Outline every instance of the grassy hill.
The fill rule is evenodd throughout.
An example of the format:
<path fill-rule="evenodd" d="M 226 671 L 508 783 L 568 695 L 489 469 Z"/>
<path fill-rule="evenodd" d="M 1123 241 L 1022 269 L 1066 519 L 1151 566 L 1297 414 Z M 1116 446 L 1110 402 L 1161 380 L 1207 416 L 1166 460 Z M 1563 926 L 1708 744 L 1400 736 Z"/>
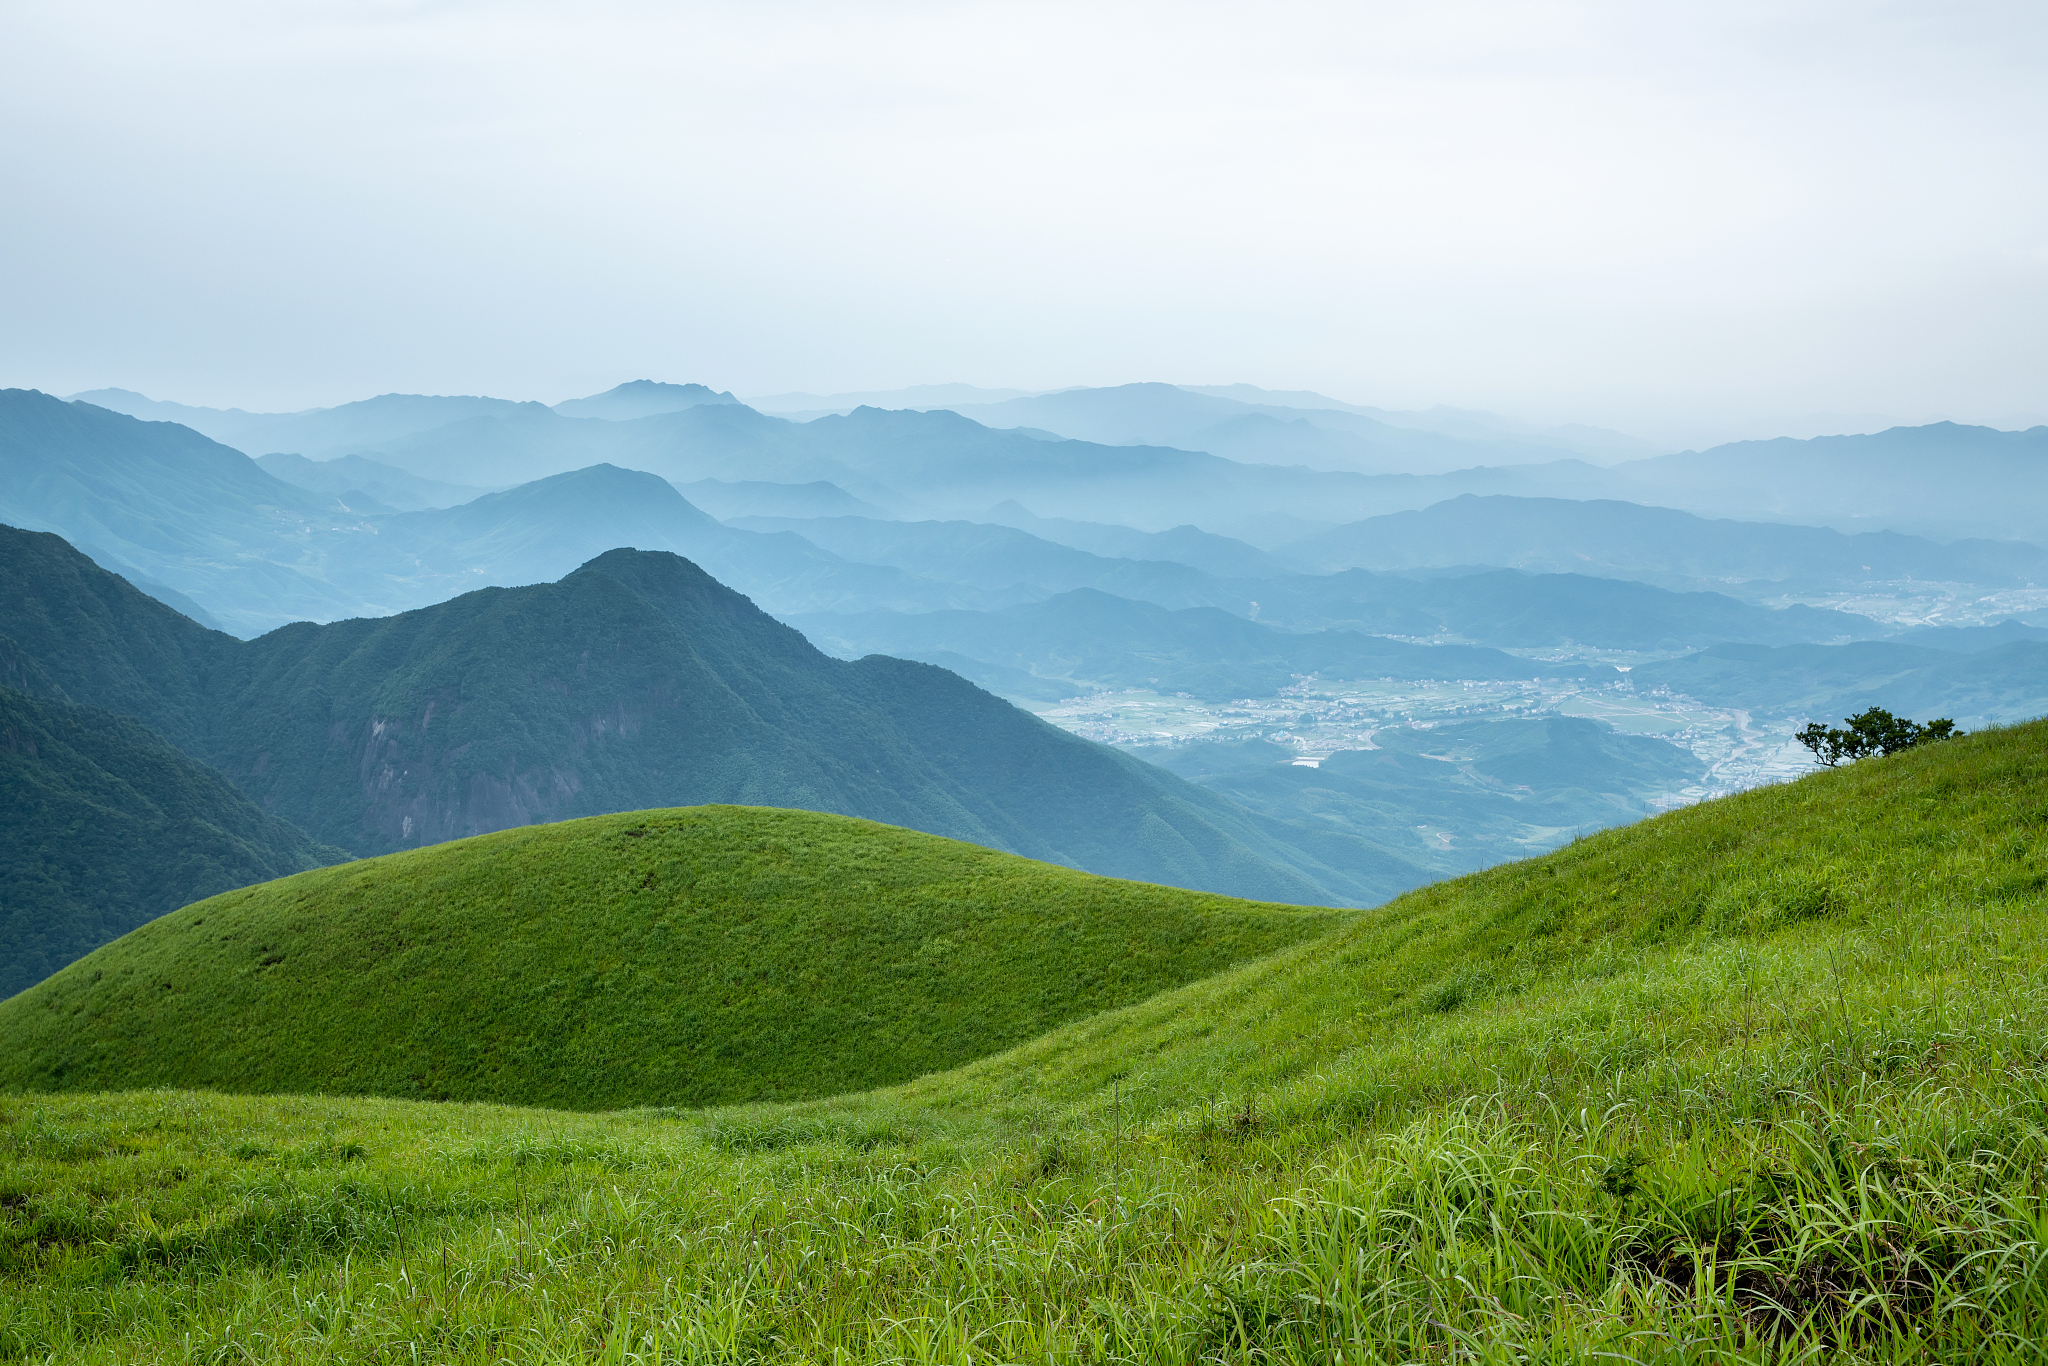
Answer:
<path fill-rule="evenodd" d="M 0 999 L 13 995 L 81 955 L 166 912 L 221 891 L 344 860 L 344 851 L 317 845 L 289 824 L 254 805 L 217 772 L 185 756 L 137 721 L 104 710 L 39 699 L 0 685 L 0 922 Z"/>
<path fill-rule="evenodd" d="M 894 827 L 800 811 L 708 806 L 610 816 L 511 831 L 290 877 L 208 899 L 147 925 L 0 1007 L 0 1087 L 86 1089 L 172 1086 L 499 1101 L 590 1109 L 814 1096 L 896 1082 L 1001 1050 L 1064 1022 L 1177 986 L 1327 929 L 1338 913 L 1272 906 L 1100 878 Z"/>
<path fill-rule="evenodd" d="M 494 1107 L 190 1094 L 12 1096 L 0 1103 L 0 1354 L 32 1359 L 1026 1362 L 1857 1361 L 2030 1361 L 2048 1326 L 2048 1231 L 2039 1174 L 2048 1164 L 2048 725 L 2000 730 L 1691 808 L 1407 896 L 1294 948 L 896 1089 L 794 1104 L 587 1116 Z"/>

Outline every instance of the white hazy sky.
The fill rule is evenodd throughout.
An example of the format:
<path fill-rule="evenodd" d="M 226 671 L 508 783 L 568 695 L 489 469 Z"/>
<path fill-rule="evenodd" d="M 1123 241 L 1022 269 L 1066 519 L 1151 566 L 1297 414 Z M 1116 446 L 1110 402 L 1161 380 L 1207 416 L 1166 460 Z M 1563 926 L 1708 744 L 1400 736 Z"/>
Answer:
<path fill-rule="evenodd" d="M 64 392 L 110 384 L 195 403 L 298 409 L 395 389 L 561 399 L 644 375 L 758 393 L 955 381 L 1033 388 L 1147 379 L 1305 387 L 1388 407 L 1446 403 L 1617 425 L 1675 441 L 1942 416 L 2007 425 L 2048 414 L 2048 16 L 2042 0 L 1416 3 L 576 3 L 0 0 L 0 382 Z"/>

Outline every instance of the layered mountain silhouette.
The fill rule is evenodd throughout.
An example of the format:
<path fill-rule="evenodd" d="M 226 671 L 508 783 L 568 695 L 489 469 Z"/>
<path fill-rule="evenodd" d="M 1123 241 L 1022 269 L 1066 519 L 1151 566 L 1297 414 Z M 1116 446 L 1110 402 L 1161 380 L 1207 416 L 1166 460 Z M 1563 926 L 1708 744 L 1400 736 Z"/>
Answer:
<path fill-rule="evenodd" d="M 1641 451 L 1640 442 L 1590 428 L 1537 429 L 1476 412 L 1387 413 L 1305 394 L 1144 384 L 937 406 L 943 395 L 902 396 L 916 411 L 855 407 L 801 423 L 763 414 L 705 386 L 639 381 L 555 408 L 488 398 L 390 395 L 301 414 L 257 414 L 162 403 L 122 390 L 96 390 L 76 397 L 138 416 L 175 420 L 252 454 L 365 455 L 441 482 L 497 488 L 605 461 L 679 480 L 827 482 L 894 515 L 961 518 L 1014 498 L 1044 517 L 1123 522 L 1154 531 L 1185 522 L 1236 535 L 1278 515 L 1331 525 L 1427 506 L 1464 494 L 1626 500 L 1696 512 L 1931 536 L 2048 540 L 2048 427 L 2013 433 L 1943 422 L 1870 434 L 1738 443 L 1602 467 L 1574 457 L 1582 451 L 1606 460 Z"/>
<path fill-rule="evenodd" d="M 1942 714 L 1971 727 L 2048 715 L 2048 641 L 2040 638 L 2000 639 L 1994 628 L 1985 628 L 1977 649 L 1959 648 L 1951 637 L 1946 648 L 1889 641 L 1771 647 L 1730 643 L 1640 668 L 1636 675 L 1638 687 L 1666 688 L 1716 705 L 1802 714 L 1831 723 L 1873 705 L 1923 720 Z"/>
<path fill-rule="evenodd" d="M 1356 837 L 1260 819 L 1154 768 L 1050 726 L 937 667 L 891 658 L 834 660 L 678 555 L 610 550 L 556 583 L 472 592 L 433 607 L 381 619 L 295 625 L 246 643 L 196 626 L 97 567 L 55 537 L 5 530 L 0 628 L 15 644 L 20 682 L 139 717 L 190 754 L 216 766 L 261 806 L 322 840 L 365 855 L 549 819 L 711 801 L 788 806 L 868 817 L 1108 874 L 1296 902 L 1366 902 L 1421 880 L 1420 870 Z"/>
<path fill-rule="evenodd" d="M 1584 666 L 1519 659 L 1495 649 L 1385 639 L 1390 636 L 1535 649 L 1585 645 L 1618 650 L 1682 649 L 1732 640 L 1772 643 L 1849 639 L 1872 632 L 1873 622 L 1853 614 L 1805 607 L 1771 610 L 1714 593 L 1676 593 L 1622 580 L 1492 570 L 1433 580 L 1351 570 L 1341 574 L 1213 584 L 1208 599 L 1240 610 L 1164 610 L 1158 592 L 1139 602 L 1098 590 L 1079 590 L 996 610 L 789 614 L 808 633 L 841 653 L 880 650 L 926 658 L 945 652 L 1042 678 L 1164 688 L 1205 697 L 1237 696 L 1285 685 L 1288 675 L 1487 679 L 1585 676 Z"/>
<path fill-rule="evenodd" d="M 1350 524 L 1287 547 L 1288 557 L 1324 571 L 1358 568 L 1389 570 L 1490 564 L 1536 572 L 1592 574 L 1689 589 L 1748 581 L 1774 589 L 1842 586 L 1906 579 L 1996 584 L 2048 583 L 2048 550 L 2020 541 L 1961 540 L 1946 544 L 1890 531 L 1849 534 L 1820 527 L 1706 518 L 1673 509 L 1616 501 L 1465 495 L 1421 510 L 1395 513 Z"/>
<path fill-rule="evenodd" d="M 1741 442 L 1618 465 L 1613 473 L 1625 482 L 1614 496 L 1646 500 L 1715 516 L 1774 517 L 1851 530 L 1888 530 L 1941 538 L 1986 537 L 2048 543 L 2048 425 L 2014 432 L 1943 422 L 1870 434 Z"/>
<path fill-rule="evenodd" d="M 1453 678 L 1478 680 L 1621 677 L 1608 667 L 1524 659 L 1490 648 L 1424 645 L 1348 631 L 1283 632 L 1213 608 L 1170 609 L 1082 588 L 1047 600 L 992 612 L 948 611 L 792 618 L 806 632 L 842 654 L 881 652 L 954 665 L 947 657 L 974 661 L 1057 684 L 1051 696 L 1067 695 L 1090 685 L 1147 688 L 1213 701 L 1275 693 L 1306 673 L 1338 678 Z M 989 683 L 999 689 L 1008 676 L 998 673 Z"/>
<path fill-rule="evenodd" d="M 1259 402 L 1150 381 L 1103 388 L 1080 388 L 986 404 L 950 404 L 950 410 L 994 428 L 1034 428 L 1105 445 L 1153 445 L 1200 451 L 1255 464 L 1292 464 L 1369 474 L 1446 472 L 1478 466 L 1553 461 L 1561 453 L 1556 445 L 1517 441 L 1490 433 L 1477 439 L 1389 424 L 1362 412 L 1325 404 L 1314 407 Z"/>
<path fill-rule="evenodd" d="M 418 477 L 396 467 L 357 454 L 316 460 L 289 453 L 270 453 L 256 458 L 259 466 L 283 481 L 316 492 L 332 495 L 354 512 L 411 511 L 455 506 L 494 491 L 490 488 L 448 484 Z"/>
<path fill-rule="evenodd" d="M 1098 554 L 990 522 L 861 518 L 746 519 L 727 527 L 691 505 L 660 472 L 603 463 L 544 477 L 450 507 L 373 513 L 276 478 L 242 455 L 174 424 L 146 422 L 27 391 L 0 392 L 0 460 L 22 477 L 0 492 L 0 519 L 73 537 L 100 558 L 194 599 L 235 632 L 249 636 L 290 622 L 388 614 L 445 600 L 473 587 L 546 582 L 621 544 L 681 553 L 778 614 L 999 608 L 1085 587 L 1170 607 L 1215 606 L 1306 629 L 1329 626 L 1420 636 L 1448 631 L 1486 644 L 1539 645 L 1571 640 L 1630 648 L 1657 642 L 1826 640 L 1859 633 L 1850 619 L 1642 592 L 1629 597 L 1623 617 L 1603 617 L 1620 590 L 1590 581 L 1416 583 L 1384 575 L 1232 580 L 1174 560 Z M 971 477 L 991 480 L 1051 477 L 1039 451 L 1063 452 L 1061 469 L 1092 448 L 985 430 L 953 414 L 860 412 L 842 422 L 849 430 L 868 424 L 869 457 L 911 483 L 945 481 L 946 450 L 895 446 L 887 439 L 899 420 L 940 422 L 1016 448 Z M 786 449 L 790 435 L 810 429 L 764 417 L 737 403 L 708 404 L 624 423 L 569 419 L 529 404 L 509 421 L 646 436 L 663 425 L 758 439 L 760 460 L 794 475 L 819 464 Z M 1251 547 L 1186 527 L 1129 544 L 1130 553 L 1187 556 L 1219 569 L 1272 567 Z M 1224 462 L 1174 451 L 1124 448 L 1118 458 L 1146 462 Z M 343 456 L 327 464 L 372 474 L 380 463 Z M 312 462 L 273 461 L 300 478 Z M 962 495 L 980 503 L 995 483 Z M 727 481 L 727 489 L 773 481 Z"/>
<path fill-rule="evenodd" d="M 642 379 L 623 383 L 601 394 L 555 404 L 554 411 L 567 417 L 627 420 L 680 410 L 702 404 L 733 404 L 738 402 L 730 392 L 715 391 L 701 384 L 674 384 Z"/>

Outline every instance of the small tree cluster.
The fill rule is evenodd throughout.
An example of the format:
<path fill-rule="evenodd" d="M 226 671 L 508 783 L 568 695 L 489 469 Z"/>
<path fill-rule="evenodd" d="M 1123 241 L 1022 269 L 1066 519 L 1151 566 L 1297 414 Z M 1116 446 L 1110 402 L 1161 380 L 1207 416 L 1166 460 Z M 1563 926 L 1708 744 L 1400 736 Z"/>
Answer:
<path fill-rule="evenodd" d="M 1923 744 L 1959 736 L 1952 718 L 1935 719 L 1924 725 L 1874 706 L 1863 713 L 1845 719 L 1846 729 L 1826 727 L 1813 721 L 1795 736 L 1823 765 L 1833 767 L 1845 759 L 1854 760 L 1876 755 L 1889 755 Z"/>

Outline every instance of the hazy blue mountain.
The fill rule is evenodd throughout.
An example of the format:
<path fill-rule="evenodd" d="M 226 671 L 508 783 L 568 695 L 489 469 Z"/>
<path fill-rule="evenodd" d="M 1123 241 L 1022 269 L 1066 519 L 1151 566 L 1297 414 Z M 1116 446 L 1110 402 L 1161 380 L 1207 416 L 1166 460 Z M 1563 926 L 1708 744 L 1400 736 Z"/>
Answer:
<path fill-rule="evenodd" d="M 126 700 L 189 753 L 216 765 L 260 805 L 324 839 L 365 854 L 582 813 L 715 801 L 792 806 L 872 817 L 1117 875 L 1289 900 L 1368 901 L 1419 879 L 1420 870 L 1362 841 L 1316 834 L 1310 854 L 1283 822 L 1263 820 L 1135 760 L 1062 732 L 937 668 L 889 658 L 835 661 L 679 556 L 613 550 L 554 584 L 480 591 L 399 617 L 291 627 L 247 643 L 201 630 L 47 536 L 0 530 L 2 677 L 53 681 L 77 701 L 117 709 Z"/>
<path fill-rule="evenodd" d="M 1871 634 L 1875 623 L 1855 614 L 1798 606 L 1773 610 L 1711 592 L 1674 592 L 1635 582 L 1578 575 L 1533 574 L 1501 569 L 1426 578 L 1351 569 L 1327 576 L 1296 576 L 1237 586 L 1258 595 L 1259 620 L 1298 630 L 1337 629 L 1405 636 L 1449 636 L 1492 646 L 1538 648 L 1580 645 L 1651 652 L 1730 640 L 1778 643 L 1850 639 Z"/>
<path fill-rule="evenodd" d="M 373 510 L 408 511 L 455 506 L 495 490 L 485 487 L 449 484 L 422 478 L 390 465 L 356 454 L 317 462 L 296 454 L 271 453 L 256 458 L 261 469 L 290 484 L 337 498 L 352 511 L 371 511 L 353 501 L 363 494 L 379 506 Z"/>
<path fill-rule="evenodd" d="M 1847 530 L 1886 529 L 1940 538 L 1985 537 L 2048 543 L 2048 426 L 2012 433 L 1946 422 L 1869 434 L 1741 442 L 1616 466 L 1629 491 L 1613 494 L 1707 514 L 1811 522 Z"/>
<path fill-rule="evenodd" d="M 1425 410 L 1392 410 L 1340 401 L 1312 391 L 1272 391 L 1244 383 L 1224 386 L 1180 386 L 1193 393 L 1231 399 L 1257 406 L 1345 412 L 1371 418 L 1387 425 L 1434 432 L 1463 440 L 1509 441 L 1572 453 L 1604 463 L 1620 459 L 1649 457 L 1661 453 L 1655 443 L 1619 431 L 1582 424 L 1540 425 L 1481 411 L 1438 406 Z"/>
<path fill-rule="evenodd" d="M 881 508 L 854 496 L 827 480 L 792 484 L 755 480 L 735 481 L 703 479 L 677 485 L 679 491 L 697 507 L 722 520 L 753 516 L 791 518 L 852 516 L 886 518 L 888 514 Z"/>
<path fill-rule="evenodd" d="M 1967 653 L 1892 642 L 1861 642 L 1837 646 L 1799 645 L 1774 648 L 1724 643 L 1692 655 L 1637 668 L 1631 676 L 1637 688 L 1664 688 L 1711 703 L 1769 714 L 1835 722 L 1874 705 L 1921 720 L 1948 715 L 1969 728 L 2029 719 L 2048 713 L 2048 641 L 2021 640 Z"/>
<path fill-rule="evenodd" d="M 703 405 L 628 422 L 577 421 L 551 412 L 478 417 L 384 443 L 375 456 L 425 477 L 457 483 L 510 484 L 601 462 L 654 472 L 683 485 L 706 479 L 800 484 L 825 480 L 897 517 L 971 518 L 1006 500 L 1019 501 L 1042 515 L 1095 522 L 1110 516 L 1137 527 L 1218 526 L 1274 512 L 1336 520 L 1422 506 L 1465 492 L 1606 495 L 1614 490 L 1613 476 L 1581 461 L 1564 460 L 1522 467 L 1464 469 L 1445 475 L 1369 475 L 1254 464 L 1172 448 L 1041 440 L 1022 430 L 993 430 L 949 410 L 889 411 L 865 407 L 800 423 L 772 417 L 740 404 Z"/>
<path fill-rule="evenodd" d="M 1294 763 L 1295 750 L 1260 739 L 1145 751 L 1148 759 L 1272 818 L 1343 825 L 1448 877 L 1552 848 L 1580 834 L 1654 814 L 1647 799 L 1685 787 L 1703 776 L 1703 765 L 1687 750 L 1658 739 L 1620 734 L 1593 719 L 1548 716 L 1448 723 L 1421 730 L 1398 726 L 1374 732 L 1372 750 L 1339 751 L 1312 767 Z"/>
<path fill-rule="evenodd" d="M 622 423 L 562 417 L 536 404 L 434 430 L 407 449 L 442 440 L 474 458 L 462 431 L 531 436 L 530 466 L 594 444 L 621 451 L 623 466 L 517 497 L 516 490 L 436 512 L 367 516 L 274 478 L 246 457 L 185 430 L 17 390 L 0 397 L 0 458 L 21 476 L 0 493 L 0 518 L 81 539 L 206 606 L 237 632 L 252 633 L 291 621 L 386 613 L 432 602 L 473 585 L 547 581 L 614 545 L 673 550 L 699 560 L 773 612 L 994 608 L 1084 586 L 1173 607 L 1208 605 L 1302 630 L 1338 626 L 1375 634 L 1460 636 L 1487 645 L 1597 644 L 1637 650 L 1731 639 L 1778 643 L 1869 635 L 1869 623 L 1835 613 L 1764 612 L 1711 595 L 1679 600 L 1581 577 L 1475 576 L 1454 584 L 1383 575 L 1222 579 L 1180 562 L 1108 558 L 987 523 L 831 518 L 750 525 L 763 534 L 715 525 L 653 476 L 749 470 L 794 483 L 823 468 L 847 494 L 884 486 L 984 510 L 1014 490 L 1097 508 L 1135 501 L 1161 513 L 1178 500 L 1246 510 L 1279 485 L 1325 509 L 1369 484 L 1417 493 L 1422 482 L 1255 467 L 1170 449 L 1046 442 L 982 427 L 954 414 L 860 411 L 807 424 L 784 423 L 737 404 L 710 404 Z M 1229 548 L 1196 532 L 1169 532 L 1208 555 Z"/>
<path fill-rule="evenodd" d="M 846 413 L 863 406 L 891 409 L 927 409 L 965 403 L 994 403 L 1025 396 L 1028 391 L 1013 389 L 993 389 L 955 383 L 912 386 L 897 390 L 847 392 L 823 395 L 801 392 L 789 392 L 748 398 L 744 401 L 761 412 L 809 418 L 834 413 Z"/>
<path fill-rule="evenodd" d="M 1042 539 L 1109 558 L 1169 561 L 1189 566 L 1217 578 L 1259 578 L 1299 571 L 1304 565 L 1285 560 L 1235 538 L 1213 534 L 1188 524 L 1155 533 L 1120 525 L 1038 517 L 1014 500 L 1008 500 L 975 519 L 1024 531 Z"/>
<path fill-rule="evenodd" d="M 1557 448 L 1496 440 L 1470 441 L 1388 424 L 1356 411 L 1252 403 L 1161 383 L 1139 383 L 1112 387 L 1075 389 L 987 404 L 950 404 L 953 411 L 995 428 L 1033 427 L 1104 445 L 1151 445 L 1201 451 L 1255 464 L 1299 464 L 1371 474 L 1437 473 L 1483 465 L 1548 460 L 1556 457 Z"/>
<path fill-rule="evenodd" d="M 298 617 L 331 616 L 349 611 L 352 600 L 294 566 L 302 543 L 313 533 L 357 520 L 334 499 L 279 481 L 242 454 L 177 424 L 143 421 L 88 404 L 66 402 L 35 391 L 0 390 L 0 523 L 61 533 L 199 601 L 234 630 L 254 632 Z"/>
<path fill-rule="evenodd" d="M 389 442 L 480 417 L 504 417 L 532 411 L 547 412 L 545 405 L 476 396 L 442 396 L 387 394 L 334 407 L 278 417 L 243 430 L 234 445 L 250 454 L 289 452 L 316 458 L 375 452 Z M 483 485 L 504 484 L 504 479 L 452 480 Z"/>
<path fill-rule="evenodd" d="M 362 445 L 361 453 L 425 479 L 462 486 L 507 487 L 612 460 L 622 444 L 618 422 L 565 417 L 538 403 L 473 414 Z"/>
<path fill-rule="evenodd" d="M 387 443 L 468 418 L 511 413 L 544 406 L 483 397 L 452 397 L 388 394 L 331 408 L 288 413 L 253 413 L 238 409 L 215 409 L 153 400 L 124 389 L 104 389 L 73 395 L 71 399 L 148 420 L 175 422 L 247 454 L 292 453 L 322 458 L 374 450 Z M 494 480 L 472 481 L 489 486 Z"/>
<path fill-rule="evenodd" d="M 427 477 L 458 482 L 519 483 L 603 462 L 651 472 L 680 484 L 706 479 L 791 483 L 830 482 L 879 506 L 892 507 L 898 496 L 851 466 L 813 450 L 819 445 L 807 425 L 769 417 L 740 404 L 704 404 L 627 421 L 570 418 L 545 409 L 481 416 L 391 441 L 380 447 L 380 458 Z"/>
<path fill-rule="evenodd" d="M 1289 633 L 1208 607 L 1174 610 L 1083 588 L 1039 602 L 986 612 L 962 611 L 791 616 L 790 620 L 826 650 L 845 656 L 876 652 L 944 664 L 973 661 L 962 673 L 1012 696 L 1067 697 L 1093 686 L 1150 688 L 1211 701 L 1273 694 L 1304 673 L 1336 678 L 1512 679 L 1617 675 L 1609 668 L 1526 660 L 1490 648 L 1424 645 L 1349 632 Z"/>
<path fill-rule="evenodd" d="M 316 844 L 288 823 L 258 808 L 219 773 L 182 753 L 137 720 L 106 710 L 0 687 L 0 998 L 11 996 L 84 954 L 155 917 L 206 896 L 344 859 L 345 852 Z"/>
<path fill-rule="evenodd" d="M 249 412 L 238 408 L 219 409 L 151 399 L 137 392 L 118 388 L 106 388 L 69 395 L 67 401 L 85 403 L 147 421 L 178 423 L 221 443 L 239 448 L 241 435 L 287 415 Z"/>
<path fill-rule="evenodd" d="M 988 603 L 991 597 L 950 582 L 928 580 L 889 566 L 852 562 L 792 533 L 728 528 L 689 503 L 671 483 L 651 473 L 601 465 L 542 479 L 451 508 L 374 519 L 374 534 L 334 540 L 321 567 L 329 580 L 367 604 L 363 615 L 384 615 L 445 600 L 477 586 L 551 582 L 609 549 L 623 546 L 683 554 L 774 612 L 891 608 L 913 610 Z"/>
<path fill-rule="evenodd" d="M 553 406 L 554 411 L 566 417 L 612 420 L 627 420 L 676 411 L 702 404 L 732 404 L 738 402 L 731 393 L 718 391 L 697 383 L 676 384 L 645 380 L 637 380 L 621 384 L 601 394 L 562 402 Z"/>
<path fill-rule="evenodd" d="M 1181 524 L 1214 525 L 1272 510 L 1328 518 L 1359 508 L 1359 515 L 1425 505 L 1462 492 L 1570 492 L 1583 483 L 1604 492 L 1612 481 L 1606 472 L 1573 460 L 1515 469 L 1471 469 L 1447 475 L 1370 475 L 1253 464 L 1168 447 L 1037 440 L 1018 432 L 992 430 L 949 411 L 914 413 L 860 409 L 846 416 L 821 418 L 798 429 L 815 448 L 947 515 L 971 516 L 1010 498 L 1050 517 L 1100 521 L 1109 516 L 1130 525 L 1159 530 Z"/>
<path fill-rule="evenodd" d="M 1247 405 L 1344 412 L 1371 417 L 1379 416 L 1381 410 L 1365 405 L 1355 404 L 1313 391 L 1303 390 L 1271 390 L 1245 383 L 1226 385 L 1184 385 L 1174 386 L 1189 393 L 1236 401 Z"/>
<path fill-rule="evenodd" d="M 1996 623 L 1967 627 L 1945 626 L 1923 627 L 1902 632 L 1891 638 L 1901 643 L 1923 646 L 1959 653 L 1969 653 L 2019 641 L 2048 641 L 2048 628 L 2026 624 L 2015 618 Z"/>
<path fill-rule="evenodd" d="M 865 518 L 839 517 L 806 519 L 744 518 L 733 521 L 736 527 L 763 532 L 792 532 L 848 560 L 894 567 L 926 579 L 957 583 L 1022 600 L 1086 586 L 1175 608 L 1237 599 L 1240 595 L 1184 564 L 1107 558 L 1047 541 L 1010 527 L 963 521 L 880 521 Z"/>
<path fill-rule="evenodd" d="M 359 515 L 335 499 L 279 480 L 244 455 L 174 424 L 148 422 L 27 391 L 0 391 L 0 522 L 62 534 L 171 601 L 193 599 L 238 635 L 255 635 L 290 622 L 376 615 L 422 606 L 479 586 L 552 581 L 604 550 L 625 545 L 678 551 L 699 559 L 777 612 L 983 606 L 1011 600 L 885 568 L 850 564 L 793 535 L 761 535 L 724 528 L 689 505 L 671 484 L 652 474 L 602 467 L 450 508 L 395 515 Z M 541 408 L 546 421 L 613 430 L 631 425 L 561 419 Z"/>
<path fill-rule="evenodd" d="M 1397 512 L 1347 525 L 1288 547 L 1288 555 L 1323 570 L 1495 565 L 1537 572 L 1573 572 L 1685 587 L 1723 586 L 1733 581 L 1803 587 L 1845 585 L 1911 578 L 2005 585 L 2048 580 L 2048 550 L 2020 542 L 1960 541 L 1949 545 L 1887 531 L 1851 535 L 1825 528 L 1704 518 L 1676 510 L 1615 501 L 1465 495 L 1418 511 Z"/>

